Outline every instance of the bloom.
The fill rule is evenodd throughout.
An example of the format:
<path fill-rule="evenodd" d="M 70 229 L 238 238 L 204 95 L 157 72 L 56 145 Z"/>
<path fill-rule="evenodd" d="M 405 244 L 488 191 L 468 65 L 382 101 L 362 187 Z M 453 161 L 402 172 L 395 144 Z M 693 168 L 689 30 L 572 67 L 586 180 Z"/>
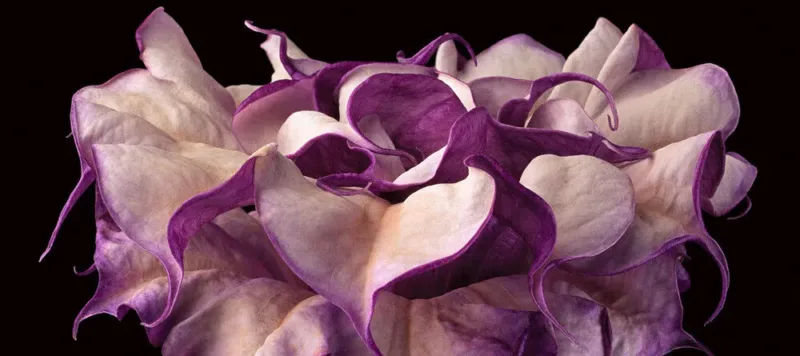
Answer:
<path fill-rule="evenodd" d="M 95 267 L 101 277 L 97 291 L 75 321 L 100 313 L 120 315 L 133 308 L 145 324 L 151 341 L 166 353 L 245 354 L 372 353 L 395 354 L 513 354 L 529 350 L 542 353 L 662 353 L 677 347 L 700 345 L 682 331 L 679 288 L 686 285 L 679 264 L 684 242 L 697 241 L 717 259 L 727 287 L 727 268 L 722 252 L 704 230 L 700 210 L 724 215 L 745 197 L 757 171 L 741 157 L 724 152 L 724 141 L 738 121 L 738 101 L 727 73 L 711 64 L 673 71 L 651 39 L 635 26 L 623 34 L 604 19 L 566 60 L 524 35 L 511 36 L 468 60 L 455 51 L 456 35 L 446 34 L 410 58 L 398 55 L 399 63 L 321 62 L 306 57 L 283 33 L 251 27 L 268 35 L 263 46 L 276 71 L 271 84 L 223 88 L 206 73 L 178 25 L 159 8 L 136 31 L 145 69 L 128 71 L 99 86 L 85 88 L 74 95 L 71 119 L 83 174 L 62 215 L 94 181 L 97 226 Z M 435 67 L 424 66 L 436 52 Z"/>

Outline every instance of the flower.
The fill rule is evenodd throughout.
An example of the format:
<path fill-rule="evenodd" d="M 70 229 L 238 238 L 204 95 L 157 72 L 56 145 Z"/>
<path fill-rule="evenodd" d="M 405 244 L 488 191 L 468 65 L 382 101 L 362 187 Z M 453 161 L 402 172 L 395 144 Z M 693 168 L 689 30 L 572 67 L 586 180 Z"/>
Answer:
<path fill-rule="evenodd" d="M 281 32 L 246 25 L 268 37 L 262 46 L 276 71 L 270 84 L 223 87 L 207 74 L 178 24 L 159 7 L 138 28 L 136 38 L 146 69 L 129 70 L 100 85 L 83 88 L 74 95 L 70 120 L 83 174 L 60 216 L 47 250 L 72 206 L 94 182 L 97 231 L 93 270 L 99 273 L 98 291 L 76 317 L 74 336 L 81 320 L 103 312 L 120 318 L 132 308 L 145 325 L 150 341 L 168 354 L 399 354 L 662 354 L 678 347 L 704 348 L 683 330 L 680 294 L 689 284 L 681 263 L 686 241 L 700 243 L 718 263 L 723 282 L 722 308 L 728 283 L 728 269 L 723 253 L 704 228 L 701 211 L 725 216 L 746 196 L 757 170 L 741 156 L 725 152 L 724 141 L 733 131 L 739 118 L 738 100 L 728 73 L 713 64 L 672 70 L 653 40 L 635 25 L 623 33 L 603 18 L 567 59 L 523 35 L 512 36 L 475 55 L 461 36 L 444 34 L 410 58 L 398 52 L 398 63 L 341 62 L 330 64 L 310 59 Z M 454 43 L 464 44 L 474 61 L 460 56 Z M 425 65 L 436 54 L 434 68 Z"/>

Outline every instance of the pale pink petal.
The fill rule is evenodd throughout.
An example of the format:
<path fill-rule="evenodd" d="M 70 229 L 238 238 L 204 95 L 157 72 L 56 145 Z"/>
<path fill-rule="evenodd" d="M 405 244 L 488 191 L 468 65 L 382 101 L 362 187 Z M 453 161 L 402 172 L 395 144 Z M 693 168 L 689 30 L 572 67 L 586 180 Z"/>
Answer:
<path fill-rule="evenodd" d="M 596 77 L 601 82 L 614 93 L 628 78 L 629 74 L 637 71 L 653 69 L 670 69 L 663 54 L 647 34 L 635 25 L 631 25 L 610 53 Z M 598 90 L 593 87 L 584 105 L 588 112 L 594 112 L 605 103 L 605 96 Z"/>
<path fill-rule="evenodd" d="M 533 111 L 525 127 L 558 130 L 584 136 L 590 133 L 600 134 L 600 130 L 593 120 L 589 117 L 581 106 L 576 102 L 570 99 L 553 99 L 546 102 L 538 108 Z"/>
<path fill-rule="evenodd" d="M 620 128 L 614 132 L 601 125 L 601 130 L 606 137 L 616 144 L 637 146 L 655 150 L 674 142 L 680 141 L 708 131 L 721 130 L 724 139 L 728 137 L 736 127 L 739 117 L 739 104 L 736 92 L 728 75 L 722 68 L 711 64 L 705 64 L 686 69 L 671 70 L 667 69 L 657 69 L 641 71 L 631 74 L 625 82 L 613 93 L 620 116 Z M 604 119 L 609 112 L 608 107 L 598 111 L 586 110 L 595 120 Z"/>
<path fill-rule="evenodd" d="M 618 28 L 605 18 L 599 18 L 593 28 L 575 51 L 568 56 L 564 64 L 563 71 L 582 73 L 593 77 L 597 77 L 611 52 L 612 52 L 622 37 L 622 33 Z M 574 100 L 583 106 L 592 88 L 590 86 L 580 83 L 567 83 L 555 88 L 552 93 L 551 98 L 568 98 Z"/>
<path fill-rule="evenodd" d="M 502 76 L 525 80 L 532 80 L 561 71 L 564 61 L 563 56 L 543 46 L 530 37 L 524 34 L 518 34 L 503 39 L 480 53 L 476 56 L 477 66 L 472 62 L 466 62 L 455 77 L 468 83 L 476 79 L 487 77 Z"/>
<path fill-rule="evenodd" d="M 471 90 L 471 86 L 463 82 L 451 75 L 444 73 L 438 73 L 437 78 L 451 88 L 456 95 L 465 107 L 467 111 L 471 110 L 476 107 L 474 96 Z"/>
<path fill-rule="evenodd" d="M 181 91 L 190 91 L 194 96 L 193 101 L 200 100 L 217 105 L 222 112 L 230 114 L 235 108 L 234 101 L 228 92 L 207 73 L 203 69 L 198 58 L 183 31 L 173 18 L 164 12 L 163 8 L 158 8 L 149 15 L 136 31 L 136 39 L 141 53 L 140 56 L 149 71 L 154 77 L 167 81 Z"/>
<path fill-rule="evenodd" d="M 294 271 L 316 291 L 347 311 L 365 341 L 370 339 L 366 333 L 372 313 L 374 294 L 390 282 L 413 270 L 447 258 L 464 248 L 481 228 L 491 212 L 494 189 L 491 176 L 474 168 L 467 180 L 454 184 L 443 184 L 422 189 L 407 199 L 404 203 L 391 206 L 386 202 L 366 194 L 342 197 L 323 192 L 303 178 L 295 166 L 276 152 L 270 150 L 259 162 L 255 177 L 257 196 L 256 208 L 268 235 Z M 301 220 L 296 219 L 298 212 L 308 217 Z M 461 209 L 450 209 L 457 205 Z"/>
<path fill-rule="evenodd" d="M 630 178 L 623 172 L 611 164 L 594 157 L 582 155 L 563 157 L 548 154 L 539 156 L 532 160 L 523 173 L 520 179 L 520 183 L 543 198 L 553 210 L 557 225 L 557 237 L 555 247 L 549 259 L 556 260 L 566 260 L 596 255 L 604 251 L 616 243 L 634 219 L 634 193 Z"/>
<path fill-rule="evenodd" d="M 636 217 L 619 242 L 598 256 L 569 262 L 569 268 L 596 275 L 605 275 L 617 273 L 639 266 L 672 247 L 690 241 L 696 241 L 711 254 L 719 266 L 722 277 L 722 297 L 712 319 L 723 305 L 728 283 L 728 270 L 724 255 L 714 240 L 708 235 L 703 224 L 700 206 L 702 200 L 710 198 L 722 178 L 725 157 L 721 132 L 706 133 L 669 145 L 654 152 L 653 156 L 621 167 L 632 179 L 636 204 Z"/>
<path fill-rule="evenodd" d="M 736 153 L 728 153 L 725 162 L 725 171 L 721 181 L 714 194 L 709 200 L 704 200 L 703 209 L 716 216 L 720 216 L 728 213 L 741 201 L 746 197 L 748 192 L 753 184 L 757 174 L 757 168 Z"/>
<path fill-rule="evenodd" d="M 312 87 L 314 80 L 310 78 L 296 81 L 282 80 L 265 85 L 256 90 L 239 105 L 233 118 L 232 128 L 239 141 L 248 153 L 254 152 L 265 145 L 276 141 L 279 130 L 289 116 L 298 111 L 313 109 Z"/>
<path fill-rule="evenodd" d="M 262 86 L 258 85 L 240 84 L 242 85 L 234 85 L 226 87 L 226 90 L 230 93 L 234 100 L 236 106 L 238 107 L 241 103 L 243 101 L 248 97 L 256 90 Z"/>
<path fill-rule="evenodd" d="M 513 99 L 525 98 L 530 92 L 531 81 L 517 79 L 506 77 L 495 76 L 493 77 L 486 77 L 474 80 L 469 84 L 476 105 L 486 107 L 492 116 L 496 117 L 501 107 L 507 102 Z"/>
<path fill-rule="evenodd" d="M 449 40 L 440 45 L 437 50 L 435 60 L 435 70 L 448 74 L 452 76 L 457 76 L 460 65 L 466 62 L 466 58 L 465 58 L 459 54 L 457 49 L 453 40 Z"/>
<path fill-rule="evenodd" d="M 170 280 L 170 295 L 176 296 L 182 273 L 182 266 L 168 242 L 168 224 L 172 216 L 183 202 L 220 184 L 233 175 L 248 157 L 240 152 L 220 149 L 200 144 L 182 144 L 170 151 L 148 146 L 117 144 L 92 145 L 100 196 L 114 221 L 131 240 L 158 258 L 164 265 Z M 168 306 L 164 311 L 164 316 L 170 311 Z"/>
<path fill-rule="evenodd" d="M 100 277 L 96 293 L 76 317 L 73 333 L 75 337 L 80 321 L 97 314 L 106 313 L 121 319 L 128 309 L 134 309 L 145 323 L 158 318 L 167 302 L 167 274 L 158 258 L 130 239 L 110 215 L 98 192 L 96 204 L 97 227 L 95 265 Z M 267 238 L 259 223 L 239 208 L 221 215 L 200 229 L 189 244 L 184 256 L 183 267 L 186 271 L 218 269 L 249 278 L 270 277 L 301 287 L 306 286 L 286 266 L 271 246 L 262 242 Z M 159 345 L 171 327 L 170 321 L 148 331 L 151 342 Z M 146 294 L 145 290 L 157 280 L 163 280 L 164 296 L 154 297 Z"/>

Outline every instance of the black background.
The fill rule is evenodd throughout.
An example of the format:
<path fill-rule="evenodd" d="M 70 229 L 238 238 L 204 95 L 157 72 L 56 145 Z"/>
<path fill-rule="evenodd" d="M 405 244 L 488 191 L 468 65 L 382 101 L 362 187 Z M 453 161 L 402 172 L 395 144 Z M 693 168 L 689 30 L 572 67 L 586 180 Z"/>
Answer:
<path fill-rule="evenodd" d="M 64 355 L 159 354 L 148 342 L 134 312 L 119 322 L 110 316 L 97 316 L 83 322 L 76 342 L 69 337 L 74 317 L 94 292 L 98 276 L 76 277 L 71 269 L 91 266 L 94 230 L 91 193 L 82 199 L 67 220 L 52 253 L 41 263 L 37 263 L 63 204 L 79 176 L 78 160 L 69 133 L 68 117 L 71 95 L 83 86 L 101 83 L 130 67 L 142 67 L 134 39 L 135 28 L 159 4 L 181 24 L 208 72 L 224 85 L 268 83 L 272 70 L 259 46 L 264 36 L 248 31 L 242 23 L 249 18 L 262 27 L 284 30 L 310 57 L 330 62 L 349 59 L 392 61 L 397 50 L 411 54 L 445 31 L 460 33 L 478 51 L 509 35 L 525 32 L 548 47 L 567 56 L 592 28 L 598 16 L 605 16 L 624 31 L 632 22 L 638 24 L 656 40 L 674 69 L 710 62 L 727 69 L 736 87 L 743 110 L 737 131 L 727 142 L 728 149 L 740 153 L 760 168 L 751 196 L 755 208 L 741 220 L 707 219 L 708 228 L 726 253 L 733 278 L 725 309 L 714 322 L 703 328 L 703 322 L 713 310 L 719 293 L 719 276 L 713 262 L 699 248 L 690 248 L 692 289 L 684 295 L 685 328 L 718 355 L 743 354 L 768 354 L 779 351 L 795 326 L 782 326 L 782 320 L 792 320 L 798 299 L 796 274 L 789 271 L 797 263 L 788 258 L 797 230 L 782 230 L 792 211 L 779 208 L 793 200 L 789 172 L 780 171 L 798 158 L 789 147 L 797 120 L 797 60 L 789 57 L 798 39 L 788 31 L 792 23 L 780 19 L 789 9 L 700 8 L 696 6 L 656 4 L 614 9 L 584 8 L 570 2 L 556 9 L 534 3 L 523 6 L 487 1 L 472 4 L 424 4 L 318 5 L 297 1 L 272 2 L 246 6 L 227 2 L 204 5 L 166 1 L 161 3 L 48 5 L 37 2 L 21 3 L 26 9 L 6 9 L 3 54 L 7 89 L 13 96 L 4 93 L 5 121 L 13 125 L 5 133 L 7 176 L 20 181 L 4 185 L 11 194 L 4 205 L 13 214 L 4 221 L 6 228 L 4 260 L 12 262 L 4 271 L 13 279 L 4 286 L 3 297 L 15 299 L 4 306 L 13 313 L 5 322 L 14 331 L 7 343 L 24 345 L 27 354 L 37 354 L 52 350 Z M 674 354 L 694 355 L 700 352 L 688 351 Z"/>

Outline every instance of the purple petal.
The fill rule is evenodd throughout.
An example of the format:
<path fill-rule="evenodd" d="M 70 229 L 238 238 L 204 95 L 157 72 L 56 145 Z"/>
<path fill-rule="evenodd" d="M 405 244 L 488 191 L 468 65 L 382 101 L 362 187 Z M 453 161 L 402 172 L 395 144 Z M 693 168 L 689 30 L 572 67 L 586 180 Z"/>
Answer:
<path fill-rule="evenodd" d="M 466 48 L 468 52 L 475 62 L 473 63 L 477 66 L 477 60 L 473 50 L 467 41 L 462 37 L 457 34 L 450 33 L 446 33 L 438 37 L 423 48 L 411 58 L 405 58 L 405 55 L 402 50 L 397 53 L 397 60 L 401 63 L 419 65 L 423 65 L 429 61 L 430 57 L 432 57 L 434 53 L 443 43 L 447 42 L 458 41 Z"/>
<path fill-rule="evenodd" d="M 261 47 L 265 51 L 274 71 L 272 77 L 272 81 L 291 79 L 297 80 L 306 78 L 312 75 L 319 70 L 327 65 L 327 63 L 311 59 L 282 32 L 275 30 L 262 29 L 256 26 L 250 21 L 246 21 L 245 24 L 250 30 L 267 35 L 267 39 L 262 43 Z"/>
<path fill-rule="evenodd" d="M 280 80 L 263 86 L 254 92 L 239 105 L 233 118 L 233 130 L 239 141 L 248 153 L 254 152 L 264 145 L 275 142 L 279 130 L 290 115 L 298 111 L 313 109 L 312 87 L 314 80 L 310 78 L 296 81 Z"/>
<path fill-rule="evenodd" d="M 480 234 L 467 249 L 445 265 L 437 266 L 399 281 L 393 286 L 393 292 L 408 298 L 428 298 L 442 294 L 450 290 L 499 276 L 533 273 L 546 261 L 554 246 L 556 235 L 556 227 L 552 212 L 544 200 L 524 187 L 514 178 L 505 173 L 495 162 L 483 156 L 473 156 L 466 159 L 465 165 L 483 170 L 493 177 L 496 189 L 491 218 Z"/>
<path fill-rule="evenodd" d="M 415 74 L 375 74 L 365 80 L 353 91 L 348 104 L 347 113 L 348 122 L 358 132 L 363 134 L 359 127 L 362 119 L 375 116 L 391 139 L 396 148 L 411 153 L 417 160 L 421 160 L 446 145 L 448 137 L 448 131 L 455 121 L 467 111 L 457 96 L 445 83 L 434 77 Z M 369 140 L 377 146 L 371 137 L 364 135 Z"/>
<path fill-rule="evenodd" d="M 321 112 L 329 116 L 336 117 L 339 111 L 338 106 L 338 99 L 335 93 L 337 87 L 344 76 L 356 67 L 367 63 L 361 62 L 345 61 L 347 62 L 338 62 L 325 67 L 316 73 L 313 88 L 314 110 Z"/>
<path fill-rule="evenodd" d="M 485 107 L 496 118 L 501 107 L 507 102 L 513 99 L 520 99 L 525 97 L 529 94 L 531 82 L 529 81 L 505 77 L 485 77 L 471 81 L 469 84 L 476 105 Z"/>
<path fill-rule="evenodd" d="M 292 158 L 306 176 L 318 177 L 343 171 L 347 172 L 368 173 L 380 179 L 392 180 L 404 171 L 400 158 L 395 156 L 376 154 L 363 148 L 375 144 L 389 151 L 396 151 L 390 138 L 378 121 L 374 117 L 362 122 L 362 133 L 358 133 L 349 125 L 318 112 L 310 111 L 303 111 L 292 114 L 286 121 L 278 133 L 276 141 L 280 153 Z M 374 143 L 366 141 L 364 135 L 371 137 Z M 336 167 L 332 164 L 343 164 Z"/>
<path fill-rule="evenodd" d="M 678 348 L 705 349 L 682 329 L 683 312 L 678 290 L 677 273 L 680 257 L 672 250 L 668 250 L 643 265 L 624 273 L 606 277 L 594 277 L 567 273 L 557 269 L 547 278 L 549 299 L 560 301 L 556 317 L 573 335 L 577 335 L 582 345 L 572 343 L 556 332 L 559 354 L 570 355 L 601 354 L 613 354 L 662 355 Z M 576 303 L 576 298 L 582 302 Z"/>

